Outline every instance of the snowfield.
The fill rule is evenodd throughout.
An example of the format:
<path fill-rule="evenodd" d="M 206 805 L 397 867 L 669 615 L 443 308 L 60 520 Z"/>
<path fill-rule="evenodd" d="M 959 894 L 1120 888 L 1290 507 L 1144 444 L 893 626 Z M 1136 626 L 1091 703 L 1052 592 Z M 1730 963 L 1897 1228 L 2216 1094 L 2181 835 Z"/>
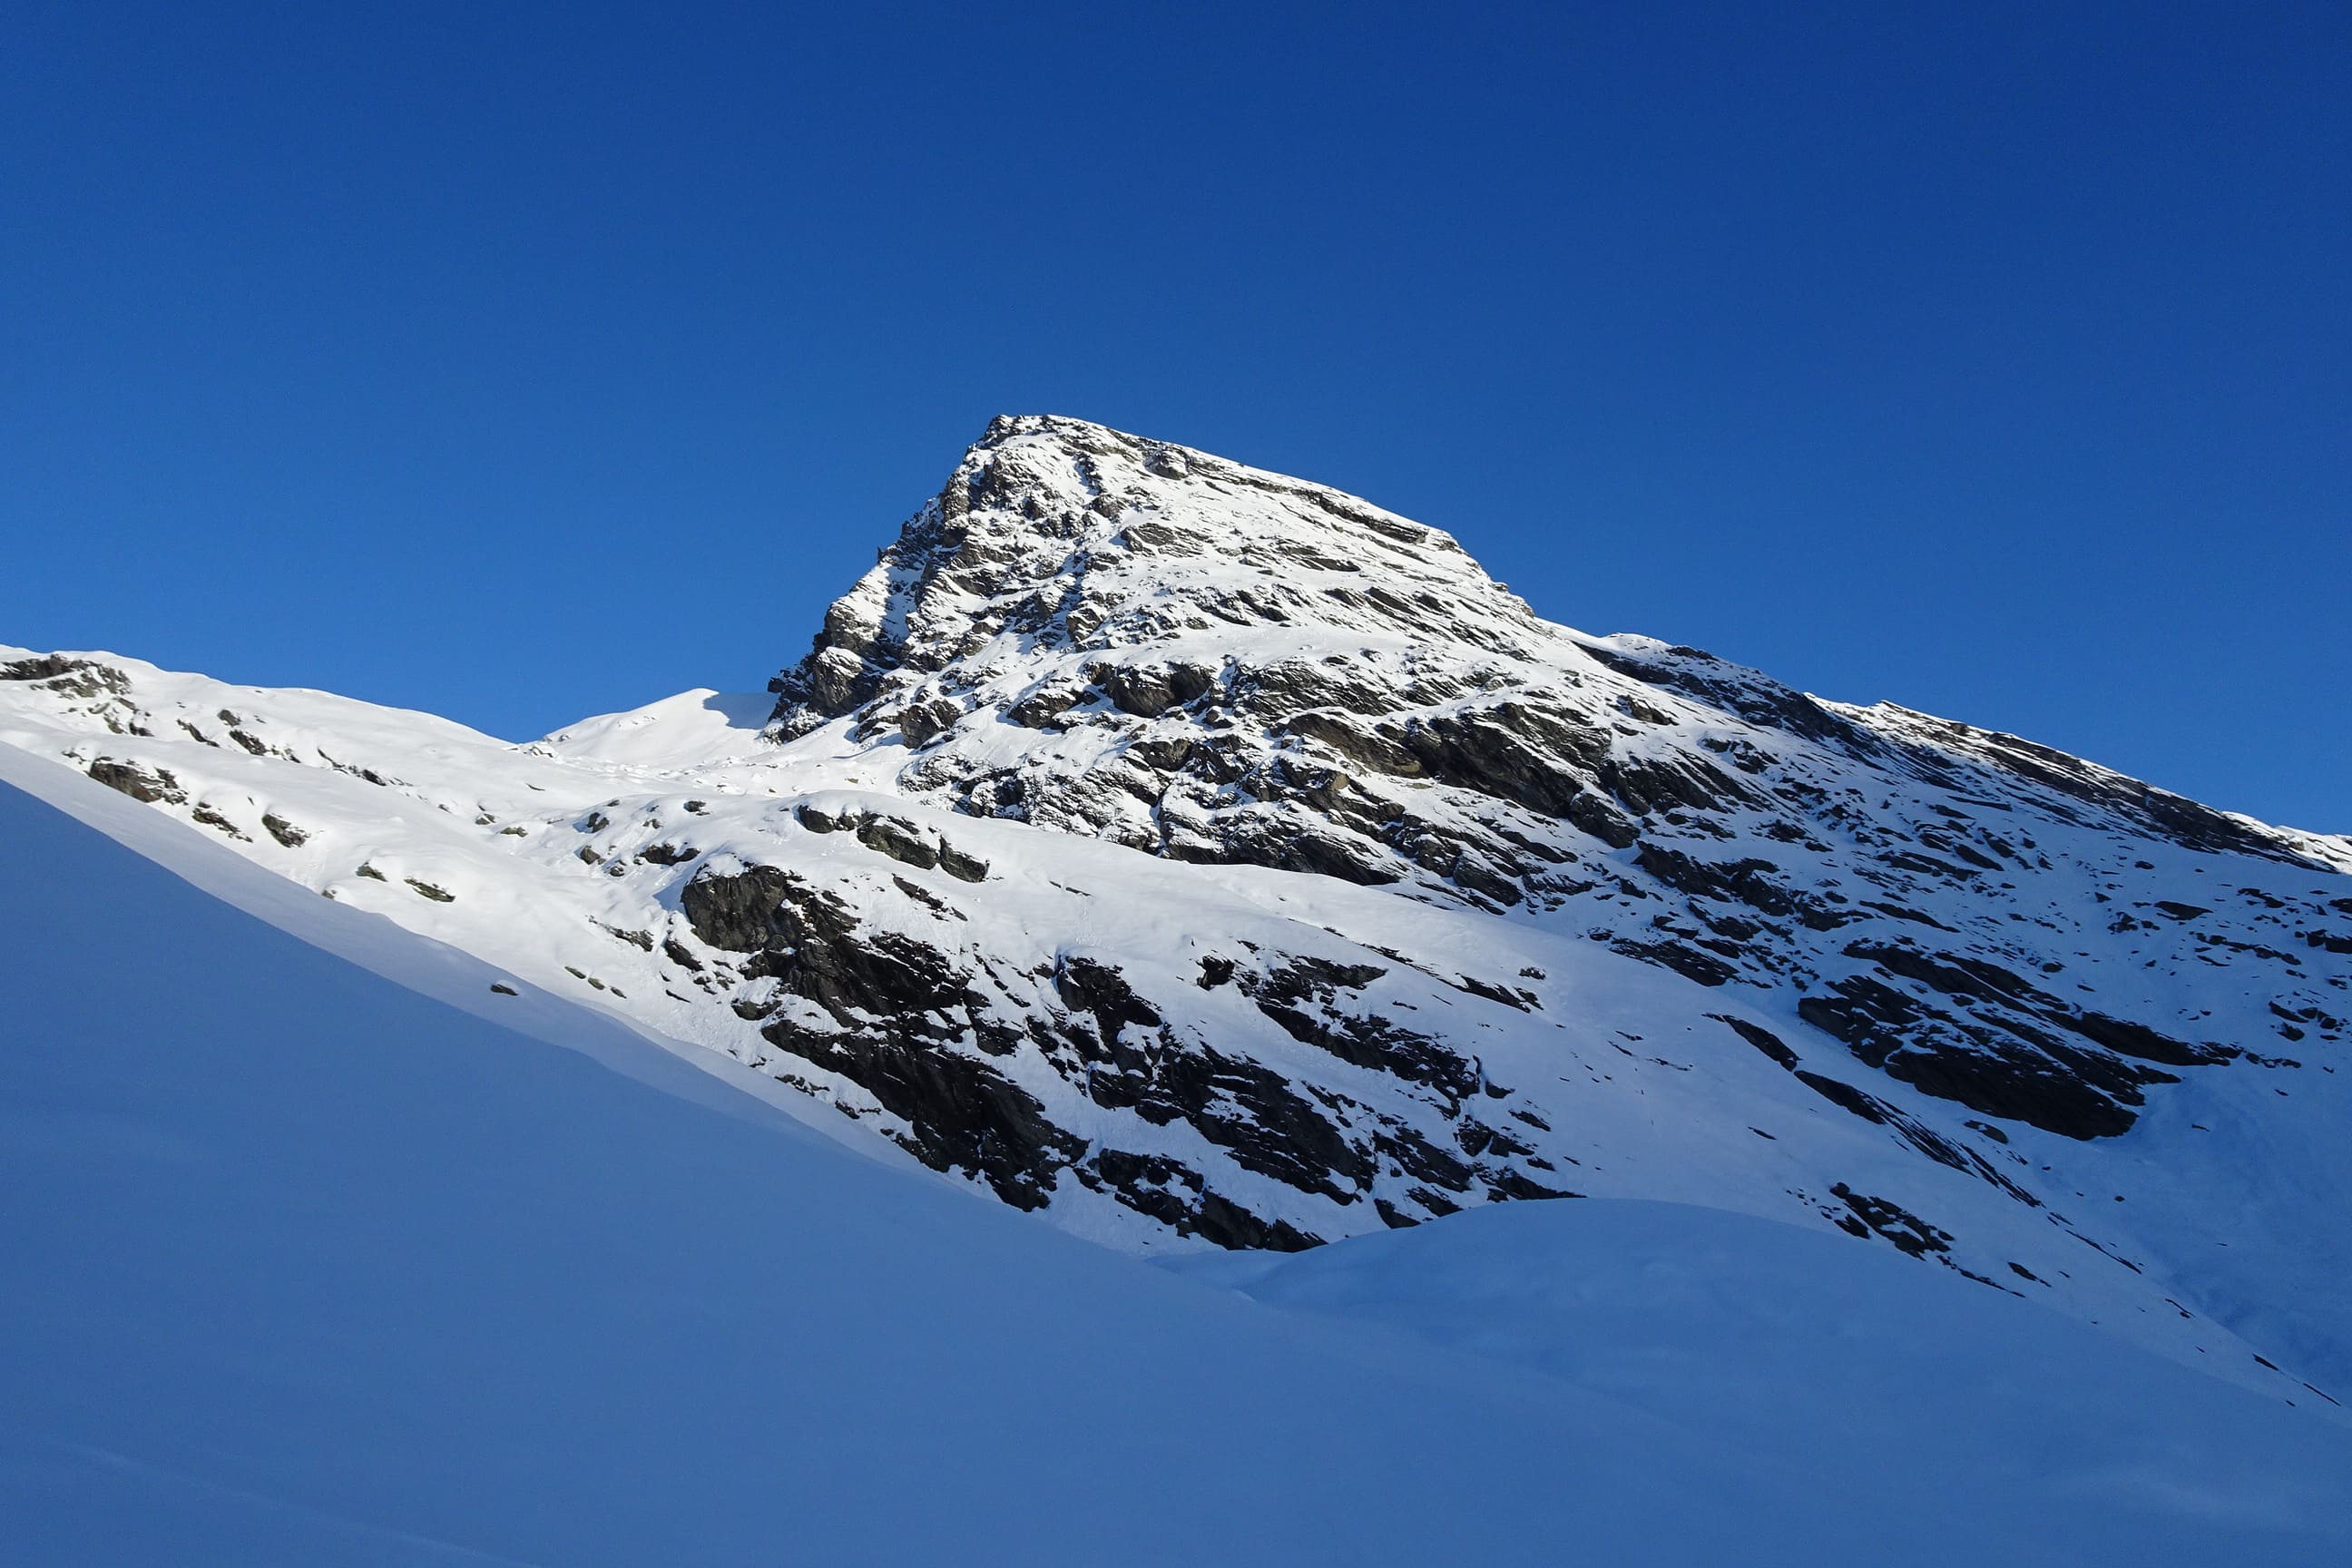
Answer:
<path fill-rule="evenodd" d="M 2352 1433 L 1895 1254 L 1765 1221 L 1654 1204 L 1513 1205 L 1301 1255 L 1195 1254 L 1190 1279 L 1063 1236 L 911 1165 L 862 1154 L 757 1097 L 749 1069 L 703 1067 L 570 1000 L 488 991 L 499 971 L 267 875 L 93 784 L 17 760 L 0 792 L 13 1048 L 0 1058 L 2 1502 L 14 1562 L 49 1563 L 1428 1563 L 1462 1561 L 2329 1563 L 2352 1552 Z M 517 1008 L 528 1032 L 481 1016 L 488 1002 Z"/>

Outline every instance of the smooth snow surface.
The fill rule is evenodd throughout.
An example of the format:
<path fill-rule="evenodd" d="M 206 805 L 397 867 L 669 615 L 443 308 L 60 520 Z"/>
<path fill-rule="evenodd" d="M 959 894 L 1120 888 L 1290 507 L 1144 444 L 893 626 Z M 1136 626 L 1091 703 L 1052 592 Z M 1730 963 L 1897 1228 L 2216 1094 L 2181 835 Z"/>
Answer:
<path fill-rule="evenodd" d="M 1298 1255 L 1220 1254 L 1171 1261 L 1170 1267 L 1231 1284 L 1259 1300 L 1328 1317 L 1390 1322 L 1432 1342 L 1557 1376 L 1755 1454 L 1781 1454 L 1857 1481 L 1895 1465 L 1917 1478 L 1969 1478 L 1971 1507 L 2028 1532 L 2074 1509 L 2127 1505 L 2242 1526 L 2275 1525 L 2341 1508 L 2349 1474 L 2313 1458 L 2346 1447 L 2333 1429 L 2323 1442 L 2286 1424 L 2245 1424 L 2206 1379 L 2147 1374 L 2147 1357 L 2037 1306 L 1976 1290 L 1818 1233 L 1687 1205 L 1600 1200 L 1494 1206 L 1412 1232 L 1370 1237 Z"/>
<path fill-rule="evenodd" d="M 766 694 L 730 694 L 697 688 L 634 710 L 582 720 L 544 738 L 538 746 L 563 756 L 638 768 L 674 769 L 750 753 L 758 747 L 760 732 L 773 707 L 773 699 Z"/>
<path fill-rule="evenodd" d="M 2352 1550 L 2352 1441 L 2344 1431 L 1933 1269 L 1769 1223 L 1652 1204 L 1523 1205 L 1333 1247 L 1258 1273 L 1244 1294 L 1093 1247 L 952 1186 L 857 1154 L 614 1022 L 547 996 L 488 994 L 489 970 L 370 915 L 305 893 L 185 831 L 165 852 L 202 889 L 122 847 L 164 819 L 47 767 L 38 786 L 82 820 L 0 786 L 9 1045 L 0 1062 L 0 1508 L 11 1562 L 34 1563 L 2341 1563 Z M 528 1034 L 391 983 L 389 972 L 516 1008 Z M 554 1047 L 568 1008 L 583 1051 Z"/>

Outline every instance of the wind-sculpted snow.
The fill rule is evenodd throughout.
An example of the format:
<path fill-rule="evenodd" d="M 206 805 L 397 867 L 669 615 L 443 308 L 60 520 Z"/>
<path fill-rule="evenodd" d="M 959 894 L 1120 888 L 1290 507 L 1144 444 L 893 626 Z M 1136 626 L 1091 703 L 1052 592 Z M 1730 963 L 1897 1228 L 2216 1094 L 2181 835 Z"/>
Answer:
<path fill-rule="evenodd" d="M 239 689 L 103 655 L 0 655 L 0 739 L 55 757 L 293 878 L 660 1032 L 719 1049 L 1016 1206 L 1121 1247 L 1298 1248 L 1498 1201 L 1569 1194 L 1679 1200 L 1832 1227 L 2064 1310 L 2305 1405 L 2352 1381 L 2344 1031 L 2352 996 L 2352 842 L 2227 816 L 2043 747 L 1896 709 L 1823 702 L 1694 650 L 1542 622 L 1442 534 L 1331 490 L 1066 419 L 999 420 L 777 682 L 775 707 L 699 691 L 520 746 L 320 694 Z"/>

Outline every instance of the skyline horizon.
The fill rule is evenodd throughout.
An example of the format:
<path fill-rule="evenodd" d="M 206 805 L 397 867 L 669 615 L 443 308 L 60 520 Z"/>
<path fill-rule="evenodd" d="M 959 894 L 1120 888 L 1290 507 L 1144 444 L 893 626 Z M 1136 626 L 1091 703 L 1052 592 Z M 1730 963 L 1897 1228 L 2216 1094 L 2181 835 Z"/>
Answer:
<path fill-rule="evenodd" d="M 1447 16 L 1374 5 L 1337 28 L 1307 8 L 1205 5 L 1180 29 L 1078 6 L 995 16 L 919 4 L 845 14 L 519 6 L 457 18 L 101 3 L 26 8 L 0 67 L 0 636 L 32 646 L 95 646 L 260 685 L 309 684 L 515 736 L 783 663 L 994 413 L 1049 408 L 1334 487 L 1448 531 L 1550 619 L 1698 647 L 1838 700 L 1889 700 L 2046 744 L 2260 819 L 2352 829 L 2352 731 L 2331 718 L 2352 682 L 2352 203 L 2351 12 L 2307 0 L 2221 9 L 2003 5 L 1903 17 L 1843 3 L 1796 15 L 1681 3 L 1629 14 L 1500 5 Z"/>
<path fill-rule="evenodd" d="M 457 714 L 428 708 L 408 709 L 462 724 L 488 738 L 520 746 L 551 739 L 597 720 L 617 717 L 649 710 L 700 691 L 717 697 L 756 698 L 772 707 L 776 700 L 772 684 L 773 673 L 761 683 L 729 685 L 714 682 L 699 682 L 653 696 L 646 700 L 584 711 L 530 733 L 513 733 L 488 730 Z M 2042 744 L 2036 737 L 1976 722 L 1962 715 L 1937 713 L 1902 701 L 1897 696 L 1880 696 L 1864 699 L 1853 699 L 1808 688 L 1791 687 L 1811 698 L 1855 708 L 1893 707 L 1960 723 L 1979 731 Z M 965 457 L 989 444 L 989 435 L 1000 423 L 1017 420 L 1044 419 L 1077 423 L 1114 431 L 1118 428 L 1081 416 L 1064 413 L 1008 411 L 991 416 L 983 433 L 964 448 Z M 2199 801 L 2203 804 L 2273 826 L 2342 837 L 2352 837 L 2352 828 L 2339 829 L 2263 817 L 2235 808 L 2226 802 Z M 1654 635 L 1629 626 L 1596 633 L 1581 626 L 1571 626 L 1546 613 L 1545 605 L 1521 595 L 1534 614 L 1553 625 L 1565 626 L 1582 635 L 1606 638 L 1622 636 L 1650 637 Z M 2199 798 L 2171 788 L 2160 780 L 2142 777 L 2125 769 L 2114 767 L 2097 756 L 2068 752 L 2147 786 L 2193 800 Z M 26 651 L 40 653 L 100 653 L 117 658 L 126 658 L 168 668 L 134 649 L 56 647 Z M 1244 464 L 1258 471 L 1282 479 L 1305 481 L 1380 507 L 1376 498 L 1363 497 L 1339 485 L 1329 484 L 1308 476 L 1287 474 Z M 1718 654 L 1713 649 L 1699 645 L 1679 644 L 1684 647 L 1696 647 L 1698 652 L 1778 680 L 1779 677 L 1770 670 Z M 1117 432 L 1220 458 L 1225 456 L 1181 442 L 1163 441 L 1142 431 Z M 1482 572 L 1487 569 L 1476 551 L 1465 543 L 1464 551 Z M 900 524 L 901 529 L 920 517 L 929 505 L 929 499 Z M 371 700 L 357 694 L 309 685 L 310 689 L 327 690 L 331 695 Z M 184 672 L 201 674 L 222 679 L 231 679 L 218 670 L 192 670 Z M 1488 576 L 1508 591 L 1517 593 L 1507 581 L 1488 572 Z M 790 670 L 798 657 L 773 667 L 775 670 Z M 841 593 L 847 594 L 856 579 L 841 584 Z M 231 681 L 235 684 L 261 686 L 258 682 Z M 379 706 L 399 707 L 404 705 L 380 702 Z M 292 682 L 295 687 L 305 687 L 307 683 Z M 892 533 L 892 541 L 900 535 Z"/>

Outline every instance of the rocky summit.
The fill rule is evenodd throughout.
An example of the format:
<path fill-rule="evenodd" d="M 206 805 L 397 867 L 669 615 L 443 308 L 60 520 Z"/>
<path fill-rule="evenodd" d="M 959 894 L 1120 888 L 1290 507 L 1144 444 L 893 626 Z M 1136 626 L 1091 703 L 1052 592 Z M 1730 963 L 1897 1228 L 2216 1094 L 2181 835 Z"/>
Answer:
<path fill-rule="evenodd" d="M 438 721 L 308 692 L 243 689 L 100 653 L 0 652 L 0 740 L 59 760 L 297 880 L 665 1036 L 724 1053 L 805 1094 L 812 1112 L 1077 1232 L 1129 1247 L 1302 1247 L 1491 1203 L 1588 1194 L 1687 1201 L 1836 1230 L 2089 1320 L 2221 1375 L 2313 1405 L 2352 1384 L 2351 1232 L 2337 1197 L 2352 1170 L 2345 1035 L 2352 1010 L 2352 839 L 2261 825 L 2028 742 L 1897 708 L 1825 701 L 1692 648 L 1546 622 L 1442 533 L 1335 490 L 1068 418 L 999 418 L 759 700 L 698 691 L 515 746 Z"/>

